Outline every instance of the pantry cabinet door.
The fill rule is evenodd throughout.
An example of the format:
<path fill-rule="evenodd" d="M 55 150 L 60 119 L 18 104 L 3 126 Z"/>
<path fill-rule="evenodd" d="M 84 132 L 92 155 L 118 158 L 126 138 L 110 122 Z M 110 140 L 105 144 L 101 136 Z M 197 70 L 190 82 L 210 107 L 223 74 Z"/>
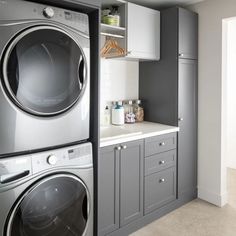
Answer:
<path fill-rule="evenodd" d="M 160 12 L 155 10 L 144 7 L 131 3 L 127 3 L 127 47 L 128 53 L 127 57 L 140 59 L 147 60 L 160 60 Z"/>

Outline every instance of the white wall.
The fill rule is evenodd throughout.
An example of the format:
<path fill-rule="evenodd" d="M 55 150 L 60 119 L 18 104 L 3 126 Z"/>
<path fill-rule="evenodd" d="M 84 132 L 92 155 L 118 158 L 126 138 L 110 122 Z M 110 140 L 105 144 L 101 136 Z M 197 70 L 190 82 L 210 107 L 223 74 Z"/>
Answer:
<path fill-rule="evenodd" d="M 236 18 L 231 18 L 225 22 L 226 32 L 226 57 L 227 55 L 226 62 L 226 70 L 227 90 L 227 166 L 231 168 L 235 168 L 236 170 Z"/>
<path fill-rule="evenodd" d="M 225 85 L 225 81 L 221 79 L 223 74 L 222 65 L 222 20 L 225 18 L 236 16 L 236 0 L 207 0 L 205 1 L 188 7 L 199 14 L 199 102 L 199 124 L 199 128 L 198 132 L 199 136 L 198 141 L 198 187 L 199 197 L 203 199 L 219 206 L 224 205 L 227 201 L 226 170 L 226 152 L 225 141 L 226 137 L 225 124 L 225 94 L 226 90 Z"/>
<path fill-rule="evenodd" d="M 101 99 L 100 97 L 101 117 L 105 108 L 108 102 L 120 100 L 138 99 L 139 81 L 139 65 L 138 61 L 131 61 L 112 59 L 102 59 L 101 62 Z"/>

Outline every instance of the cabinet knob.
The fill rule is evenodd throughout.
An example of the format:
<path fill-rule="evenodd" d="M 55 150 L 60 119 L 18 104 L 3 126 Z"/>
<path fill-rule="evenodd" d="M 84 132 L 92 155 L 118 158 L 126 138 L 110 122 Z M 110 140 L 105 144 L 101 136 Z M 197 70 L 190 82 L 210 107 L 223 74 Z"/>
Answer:
<path fill-rule="evenodd" d="M 184 55 L 185 54 L 181 53 L 180 52 L 179 57 L 183 57 Z"/>
<path fill-rule="evenodd" d="M 165 179 L 163 178 L 158 181 L 161 183 L 165 182 Z"/>
<path fill-rule="evenodd" d="M 165 164 L 165 161 L 163 160 L 158 163 L 161 165 Z"/>
<path fill-rule="evenodd" d="M 178 118 L 178 121 L 183 121 L 185 119 L 181 118 Z"/>
<path fill-rule="evenodd" d="M 165 142 L 162 142 L 158 145 L 162 146 L 165 146 Z"/>
<path fill-rule="evenodd" d="M 121 149 L 127 149 L 127 146 L 125 145 L 121 147 L 123 148 Z"/>
<path fill-rule="evenodd" d="M 119 146 L 115 148 L 118 152 L 119 151 L 121 150 L 121 147 Z"/>

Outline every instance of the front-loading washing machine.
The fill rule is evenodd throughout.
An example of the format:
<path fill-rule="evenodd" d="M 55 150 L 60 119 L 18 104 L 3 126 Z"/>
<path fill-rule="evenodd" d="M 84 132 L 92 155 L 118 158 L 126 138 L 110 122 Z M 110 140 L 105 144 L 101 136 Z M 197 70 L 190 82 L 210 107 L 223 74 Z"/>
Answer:
<path fill-rule="evenodd" d="M 0 158 L 6 155 L 20 153 L 65 145 L 88 140 L 89 136 L 90 80 L 90 57 L 89 21 L 88 15 L 68 10 L 36 3 L 20 0 L 5 0 L 0 2 L 0 117 Z"/>
<path fill-rule="evenodd" d="M 91 142 L 70 147 L 28 155 L 17 157 L 6 158 L 0 160 L 0 236 L 93 236 L 93 175 L 92 152 L 92 147 Z"/>

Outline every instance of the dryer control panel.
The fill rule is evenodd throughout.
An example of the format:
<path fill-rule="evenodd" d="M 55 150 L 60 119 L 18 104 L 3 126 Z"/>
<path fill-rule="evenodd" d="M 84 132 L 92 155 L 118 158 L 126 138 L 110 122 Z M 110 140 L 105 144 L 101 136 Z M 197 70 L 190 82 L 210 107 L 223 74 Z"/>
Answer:
<path fill-rule="evenodd" d="M 0 186 L 12 183 L 23 179 L 35 174 L 52 170 L 62 171 L 66 169 L 74 169 L 72 168 L 80 169 L 91 168 L 93 167 L 92 148 L 92 143 L 85 143 L 66 148 L 57 149 L 55 150 L 42 152 L 30 155 L 8 158 L 0 160 Z"/>
<path fill-rule="evenodd" d="M 36 24 L 38 20 L 39 21 L 46 21 L 43 23 L 59 23 L 73 28 L 89 36 L 89 19 L 87 14 L 61 8 L 33 2 L 25 1 L 14 0 L 8 1 L 4 0 L 0 0 L 0 24 L 10 24 L 8 23 L 14 24 L 14 22 L 19 25 L 19 22 L 30 22 L 35 21 Z M 13 11 L 12 9 L 17 9 L 17 11 Z"/>

